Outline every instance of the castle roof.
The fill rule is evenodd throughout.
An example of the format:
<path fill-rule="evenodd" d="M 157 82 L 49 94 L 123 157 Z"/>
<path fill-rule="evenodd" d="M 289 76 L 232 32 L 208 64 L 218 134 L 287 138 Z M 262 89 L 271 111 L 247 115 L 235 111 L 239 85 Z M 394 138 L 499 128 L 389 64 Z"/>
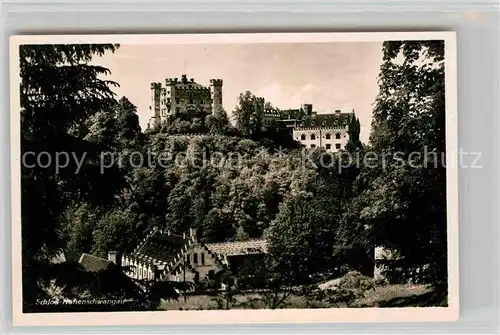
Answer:
<path fill-rule="evenodd" d="M 274 117 L 278 118 L 281 117 L 281 114 L 279 110 L 273 109 L 267 109 L 264 111 L 264 115 L 270 117 Z"/>
<path fill-rule="evenodd" d="M 104 270 L 108 268 L 112 262 L 109 260 L 98 257 L 90 254 L 84 253 L 80 256 L 79 262 L 86 271 L 93 272 L 99 272 Z"/>
<path fill-rule="evenodd" d="M 319 127 L 342 127 L 346 126 L 354 115 L 353 111 L 349 113 L 335 112 L 337 113 L 321 114 L 316 114 L 305 118 L 300 126 L 306 128 Z"/>
<path fill-rule="evenodd" d="M 302 117 L 304 113 L 299 107 L 299 109 L 293 109 L 281 110 L 281 116 L 282 120 L 289 119 L 297 119 Z"/>
<path fill-rule="evenodd" d="M 212 243 L 206 244 L 206 247 L 213 253 L 217 255 L 228 256 L 234 256 L 256 254 L 261 254 L 267 252 L 267 245 L 266 240 L 262 239 L 257 239 L 255 240 L 244 241 L 238 242 L 232 242 Z"/>
<path fill-rule="evenodd" d="M 198 83 L 194 82 L 189 82 L 185 83 L 179 82 L 175 82 L 173 85 L 178 89 L 208 89 L 208 88 Z"/>

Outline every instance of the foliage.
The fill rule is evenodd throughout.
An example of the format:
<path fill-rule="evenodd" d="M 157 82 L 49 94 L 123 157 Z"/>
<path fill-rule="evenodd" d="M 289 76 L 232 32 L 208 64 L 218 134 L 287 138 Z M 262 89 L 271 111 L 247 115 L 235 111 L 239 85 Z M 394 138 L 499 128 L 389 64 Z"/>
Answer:
<path fill-rule="evenodd" d="M 99 78 L 110 71 L 102 67 L 89 64 L 95 54 L 101 55 L 108 51 L 115 51 L 119 46 L 106 44 L 98 45 L 24 45 L 20 47 L 21 100 L 21 155 L 31 152 L 38 154 L 43 152 L 54 158 L 58 152 L 72 153 L 76 157 L 87 157 L 76 175 L 77 166 L 71 159 L 65 167 L 57 169 L 54 163 L 44 168 L 27 159 L 21 168 L 22 203 L 23 301 L 25 306 L 31 306 L 37 298 L 45 296 L 39 284 L 40 273 L 47 273 L 50 259 L 64 246 L 59 219 L 71 200 L 85 200 L 97 204 L 108 204 L 121 183 L 120 176 L 112 173 L 100 174 L 96 163 L 100 147 L 82 139 L 86 131 L 84 125 L 86 120 L 96 113 L 110 108 L 115 104 L 114 95 L 108 86 L 116 84 Z"/>
<path fill-rule="evenodd" d="M 29 303 L 46 294 L 44 288 L 54 282 L 69 290 L 64 294 L 79 294 L 96 281 L 75 264 L 50 265 L 51 258 L 63 249 L 70 252 L 89 252 L 104 256 L 109 250 L 130 251 L 152 227 L 160 227 L 181 234 L 195 227 L 204 242 L 240 241 L 266 237 L 270 255 L 232 273 L 219 273 L 202 285 L 213 288 L 223 282 L 228 289 L 217 297 L 222 309 L 235 305 L 234 296 L 245 284 L 262 290 L 258 298 L 268 308 L 283 308 L 289 298 L 305 287 L 313 287 L 321 277 L 339 275 L 348 267 L 357 271 L 344 276 L 341 288 L 321 293 L 329 303 L 350 304 L 370 288 L 371 283 L 364 277 L 373 271 L 373 247 L 379 244 L 395 250 L 401 255 L 404 272 L 446 290 L 446 172 L 441 154 L 445 149 L 444 116 L 444 47 L 440 41 L 391 42 L 383 44 L 384 59 L 379 76 L 380 91 L 375 102 L 370 143 L 364 146 L 353 136 L 346 150 L 360 162 L 338 170 L 339 163 L 347 166 L 346 157 L 324 157 L 321 149 L 300 151 L 285 127 L 266 127 L 264 113 L 281 113 L 278 109 L 249 92 L 242 93 L 234 113 L 235 126 L 231 125 L 225 110 L 216 110 L 213 115 L 177 115 L 159 128 L 141 132 L 136 107 L 125 96 L 116 101 L 111 89 L 115 83 L 99 79 L 108 73 L 107 69 L 91 64 L 92 56 L 117 49 L 114 45 L 21 46 L 21 101 L 22 153 L 48 151 L 51 155 L 63 151 L 86 155 L 78 174 L 74 162 L 57 172 L 54 168 L 22 168 L 23 280 L 25 300 Z M 134 282 L 140 290 L 134 293 L 146 308 L 157 308 L 161 297 L 178 298 L 177 283 Z M 111 166 L 100 172 L 100 155 L 105 152 L 123 155 Z M 363 159 L 372 153 L 390 158 L 371 166 Z M 348 127 L 353 134 L 360 127 L 358 118 L 352 118 Z M 132 159 L 134 152 L 153 159 L 142 163 Z M 417 157 L 410 155 L 415 151 L 428 153 Z M 413 166 L 401 164 L 403 160 L 412 162 Z M 101 283 L 107 275 L 99 274 Z"/>
<path fill-rule="evenodd" d="M 447 278 L 446 199 L 445 138 L 444 61 L 444 41 L 390 41 L 383 44 L 384 59 L 379 78 L 380 91 L 375 104 L 369 150 L 377 156 L 372 167 L 363 166 L 355 186 L 359 195 L 352 200 L 344 219 L 344 226 L 353 228 L 350 234 L 346 228 L 342 230 L 342 237 L 348 244 L 360 246 L 366 250 L 369 246 L 380 245 L 396 251 L 401 255 L 402 266 L 413 278 L 432 283 L 445 294 Z"/>
<path fill-rule="evenodd" d="M 93 239 L 94 243 L 92 248 L 93 254 L 103 257 L 107 256 L 108 251 L 131 251 L 136 247 L 135 230 L 135 223 L 134 216 L 127 210 L 122 210 L 120 207 L 106 212 L 99 218 L 93 232 Z"/>
<path fill-rule="evenodd" d="M 319 300 L 323 300 L 338 307 L 340 304 L 344 304 L 350 307 L 356 301 L 364 297 L 368 291 L 374 289 L 374 282 L 372 278 L 364 276 L 360 273 L 356 271 L 352 271 L 340 278 L 338 284 L 333 287 L 327 288 L 323 290 L 319 289 L 314 292 L 314 299 Z"/>
<path fill-rule="evenodd" d="M 239 95 L 238 101 L 238 105 L 233 113 L 236 123 L 236 129 L 244 136 L 253 138 L 257 138 L 262 131 L 265 105 L 263 99 L 255 96 L 250 92 L 248 91 Z"/>

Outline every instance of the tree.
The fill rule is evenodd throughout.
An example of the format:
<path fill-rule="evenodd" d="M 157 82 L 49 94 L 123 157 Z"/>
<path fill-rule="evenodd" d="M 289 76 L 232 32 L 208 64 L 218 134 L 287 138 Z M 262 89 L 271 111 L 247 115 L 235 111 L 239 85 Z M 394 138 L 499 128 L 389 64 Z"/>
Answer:
<path fill-rule="evenodd" d="M 236 129 L 244 136 L 256 139 L 258 139 L 262 131 L 264 112 L 264 103 L 263 98 L 257 97 L 248 91 L 239 95 L 238 101 L 238 105 L 233 113 L 233 116 L 236 121 Z"/>
<path fill-rule="evenodd" d="M 116 106 L 116 126 L 118 130 L 118 137 L 121 142 L 136 144 L 134 142 L 138 141 L 141 133 L 141 130 L 139 122 L 139 118 L 137 114 L 137 109 L 126 97 L 122 97 L 118 102 Z"/>
<path fill-rule="evenodd" d="M 109 86 L 117 84 L 100 78 L 110 72 L 106 68 L 89 64 L 94 55 L 101 55 L 108 51 L 114 52 L 119 45 L 103 44 L 89 44 L 85 45 L 24 45 L 20 47 L 21 103 L 21 154 L 46 152 L 53 160 L 58 152 L 72 153 L 77 156 L 86 158 L 76 174 L 77 164 L 70 160 L 66 167 L 57 167 L 53 164 L 46 168 L 37 165 L 35 159 L 25 161 L 21 168 L 22 206 L 23 303 L 25 307 L 32 307 L 37 298 L 44 296 L 43 289 L 39 286 L 41 274 L 47 273 L 46 269 L 51 258 L 58 253 L 64 244 L 61 236 L 59 218 L 71 200 L 84 199 L 94 203 L 108 203 L 112 200 L 114 192 L 121 184 L 120 176 L 111 169 L 104 174 L 99 173 L 98 158 L 103 146 L 94 144 L 83 139 L 85 121 L 94 114 L 112 107 L 115 103 L 114 95 Z"/>
<path fill-rule="evenodd" d="M 118 208 L 113 208 L 100 217 L 93 232 L 93 238 L 94 242 L 93 249 L 93 253 L 102 257 L 106 257 L 108 252 L 116 250 L 123 251 L 131 251 L 136 246 L 135 241 L 135 216 L 129 211 Z"/>
<path fill-rule="evenodd" d="M 370 142 L 373 150 L 380 157 L 384 155 L 390 158 L 363 172 L 367 184 L 366 188 L 359 198 L 359 219 L 365 222 L 373 233 L 375 243 L 396 250 L 401 256 L 405 267 L 414 279 L 418 271 L 420 280 L 432 283 L 439 292 L 446 293 L 447 276 L 446 173 L 444 162 L 445 139 L 444 41 L 392 41 L 383 43 L 383 62 L 379 77 L 380 91 L 375 104 Z"/>
<path fill-rule="evenodd" d="M 212 115 L 207 116 L 205 120 L 206 126 L 209 132 L 213 134 L 224 134 L 228 135 L 234 132 L 234 131 L 227 114 L 223 109 L 216 109 Z"/>
<path fill-rule="evenodd" d="M 333 253 L 335 241 L 334 237 L 338 224 L 338 218 L 333 205 L 323 202 L 323 198 L 317 201 L 314 197 L 288 196 L 280 206 L 280 211 L 269 227 L 267 234 L 269 253 L 283 271 L 291 275 L 294 279 L 294 284 L 308 284 L 314 274 L 330 270 L 334 264 Z"/>

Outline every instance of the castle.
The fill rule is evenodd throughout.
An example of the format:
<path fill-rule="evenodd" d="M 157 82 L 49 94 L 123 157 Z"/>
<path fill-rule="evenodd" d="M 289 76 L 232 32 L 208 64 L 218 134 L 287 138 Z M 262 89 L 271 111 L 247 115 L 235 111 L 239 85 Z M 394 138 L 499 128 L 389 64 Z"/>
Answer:
<path fill-rule="evenodd" d="M 349 142 L 359 143 L 360 123 L 354 112 L 344 112 L 340 110 L 326 114 L 319 114 L 313 110 L 313 104 L 303 104 L 300 108 L 283 110 L 271 109 L 266 109 L 264 97 L 258 98 L 259 108 L 262 112 L 262 129 L 266 130 L 275 127 L 287 128 L 291 137 L 307 148 L 322 148 L 329 152 L 337 152 L 344 149 Z M 222 92 L 223 80 L 211 78 L 209 88 L 197 83 L 183 74 L 180 79 L 176 78 L 167 78 L 164 85 L 157 82 L 151 83 L 151 105 L 152 115 L 149 126 L 156 126 L 166 121 L 168 117 L 177 115 L 192 116 L 204 116 L 209 115 L 218 110 L 222 110 Z"/>
<path fill-rule="evenodd" d="M 151 83 L 151 104 L 150 108 L 153 114 L 150 121 L 151 126 L 159 124 L 164 121 L 170 116 L 181 114 L 203 115 L 207 115 L 211 114 L 215 111 L 222 108 L 222 91 L 223 81 L 220 79 L 211 79 L 209 88 L 195 82 L 193 78 L 188 80 L 187 76 L 183 74 L 180 79 L 176 78 L 166 78 L 164 84 L 157 82 Z"/>
<path fill-rule="evenodd" d="M 288 129 L 293 139 L 306 148 L 323 148 L 329 152 L 337 152 L 344 149 L 349 141 L 356 143 L 359 141 L 360 123 L 354 112 L 344 112 L 337 110 L 333 113 L 323 114 L 319 114 L 313 110 L 313 104 L 304 104 L 298 109 L 292 109 L 277 111 L 265 111 L 264 116 L 264 123 L 267 127 L 272 124 L 279 125 Z"/>

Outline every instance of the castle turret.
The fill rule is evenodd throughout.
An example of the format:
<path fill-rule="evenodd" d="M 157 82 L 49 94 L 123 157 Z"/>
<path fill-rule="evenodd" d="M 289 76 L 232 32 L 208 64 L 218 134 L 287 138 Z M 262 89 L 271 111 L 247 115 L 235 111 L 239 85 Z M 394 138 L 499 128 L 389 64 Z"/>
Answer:
<path fill-rule="evenodd" d="M 212 103 L 212 112 L 218 111 L 222 110 L 222 89 L 223 83 L 222 79 L 211 79 L 210 82 L 210 87 Z"/>
<path fill-rule="evenodd" d="M 150 109 L 152 113 L 151 118 L 154 124 L 156 124 L 160 122 L 160 104 L 161 90 L 162 86 L 161 83 L 154 82 L 152 83 L 151 84 L 151 104 Z"/>

